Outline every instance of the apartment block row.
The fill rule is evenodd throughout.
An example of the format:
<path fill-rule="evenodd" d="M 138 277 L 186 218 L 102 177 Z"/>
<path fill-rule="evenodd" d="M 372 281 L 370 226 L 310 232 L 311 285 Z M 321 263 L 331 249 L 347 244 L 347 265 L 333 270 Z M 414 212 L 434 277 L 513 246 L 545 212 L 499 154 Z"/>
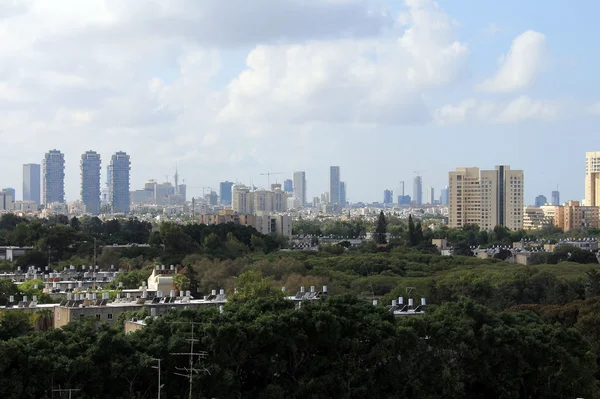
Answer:
<path fill-rule="evenodd" d="M 501 165 L 492 170 L 481 170 L 477 167 L 471 167 L 459 168 L 449 173 L 448 197 L 449 201 L 449 227 L 458 228 L 471 224 L 477 225 L 484 230 L 491 230 L 498 225 L 504 226 L 512 230 L 523 229 L 524 186 L 524 174 L 522 170 L 512 170 L 506 165 Z"/>
<path fill-rule="evenodd" d="M 523 211 L 524 219 L 524 224 L 523 228 L 527 230 L 533 230 L 540 229 L 551 226 L 559 227 L 565 232 L 590 229 L 591 228 L 600 228 L 600 207 L 596 206 L 587 206 L 583 205 L 578 201 L 569 201 L 563 205 L 553 206 L 555 205 L 546 205 L 539 207 L 525 207 Z"/>
<path fill-rule="evenodd" d="M 290 238 L 292 234 L 292 217 L 289 215 L 272 215 L 260 212 L 256 215 L 246 214 L 240 214 L 231 209 L 220 210 L 218 214 L 203 214 L 199 216 L 198 222 L 201 224 L 211 225 L 231 223 L 239 225 L 254 227 L 260 234 L 279 234 Z"/>

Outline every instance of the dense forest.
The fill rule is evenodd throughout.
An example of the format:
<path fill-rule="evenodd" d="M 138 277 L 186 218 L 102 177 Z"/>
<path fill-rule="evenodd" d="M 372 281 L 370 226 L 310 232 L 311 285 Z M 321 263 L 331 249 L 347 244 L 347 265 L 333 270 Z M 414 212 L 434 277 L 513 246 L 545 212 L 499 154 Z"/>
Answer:
<path fill-rule="evenodd" d="M 261 235 L 252 228 L 230 225 L 211 226 L 142 223 L 134 219 L 103 222 L 94 218 L 30 220 L 4 215 L 0 220 L 0 239 L 4 244 L 33 246 L 41 265 L 46 265 L 49 251 L 53 267 L 91 263 L 95 240 L 98 250 L 98 265 L 119 265 L 123 271 L 109 289 L 138 287 L 158 262 L 185 269 L 186 285 L 198 296 L 222 287 L 231 295 L 222 313 L 215 309 L 175 311 L 155 320 L 144 314 L 130 314 L 147 321 L 147 326 L 136 333 L 124 335 L 122 321 L 110 327 L 86 319 L 53 330 L 49 311 L 24 312 L 0 311 L 0 398 L 58 398 L 52 388 L 74 389 L 73 398 L 153 398 L 157 396 L 157 359 L 162 359 L 162 398 L 188 398 L 188 380 L 175 374 L 178 368 L 187 367 L 189 359 L 172 354 L 188 352 L 193 327 L 197 348 L 208 355 L 195 365 L 200 371 L 193 379 L 193 398 L 400 398 L 599 398 L 600 324 L 600 273 L 597 259 L 585 256 L 575 248 L 562 245 L 534 266 L 514 265 L 497 258 L 483 260 L 470 256 L 441 256 L 431 244 L 431 238 L 447 238 L 460 251 L 473 245 L 502 245 L 523 239 L 557 240 L 567 236 L 554 229 L 536 232 L 509 232 L 501 228 L 485 233 L 470 225 L 463 229 L 431 228 L 425 220 L 378 219 L 377 223 L 347 222 L 300 222 L 298 234 L 321 236 L 331 226 L 356 230 L 338 236 L 347 237 L 373 230 L 376 240 L 351 248 L 342 239 L 333 245 L 321 244 L 319 251 L 289 251 L 281 237 Z M 301 286 L 329 285 L 329 294 L 324 300 L 305 302 L 299 309 L 282 297 L 281 286 L 293 292 Z M 426 297 L 428 304 L 425 316 L 392 316 L 387 307 L 398 296 Z M 9 295 L 42 295 L 34 281 L 19 286 L 0 280 L 0 306 Z M 150 245 L 116 248 L 111 244 L 131 244 Z M 6 270 L 18 266 L 7 261 L 1 265 Z M 394 232 L 387 243 L 383 231 Z M 19 259 L 18 265 L 27 265 L 30 260 Z M 590 231 L 580 235 L 598 235 Z"/>

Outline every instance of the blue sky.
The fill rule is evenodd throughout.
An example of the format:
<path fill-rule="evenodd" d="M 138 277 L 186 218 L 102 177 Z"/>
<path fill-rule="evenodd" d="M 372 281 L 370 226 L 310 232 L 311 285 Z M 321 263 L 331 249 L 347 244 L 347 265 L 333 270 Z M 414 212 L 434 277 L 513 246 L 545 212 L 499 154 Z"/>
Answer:
<path fill-rule="evenodd" d="M 461 166 L 493 167 L 501 163 L 525 171 L 527 204 L 539 194 L 547 195 L 559 185 L 563 200 L 583 198 L 585 152 L 600 150 L 598 126 L 600 111 L 596 17 L 600 14 L 599 1 L 518 1 L 338 0 L 174 1 L 35 0 L 0 6 L 0 32 L 4 37 L 0 55 L 0 116 L 3 166 L 0 185 L 15 187 L 20 198 L 22 163 L 40 162 L 45 151 L 56 147 L 66 154 L 67 200 L 79 198 L 79 156 L 88 149 L 101 152 L 105 165 L 111 154 L 122 149 L 132 156 L 132 189 L 141 187 L 146 179 L 173 175 L 176 162 L 192 196 L 202 194 L 201 186 L 217 187 L 222 179 L 266 186 L 265 171 L 283 172 L 289 178 L 296 169 L 307 172 L 309 198 L 327 190 L 329 165 L 339 165 L 351 201 L 382 201 L 383 189 L 394 189 L 404 180 L 411 196 L 414 171 L 422 171 L 424 186 L 433 186 L 437 193 L 447 182 L 447 172 Z"/>

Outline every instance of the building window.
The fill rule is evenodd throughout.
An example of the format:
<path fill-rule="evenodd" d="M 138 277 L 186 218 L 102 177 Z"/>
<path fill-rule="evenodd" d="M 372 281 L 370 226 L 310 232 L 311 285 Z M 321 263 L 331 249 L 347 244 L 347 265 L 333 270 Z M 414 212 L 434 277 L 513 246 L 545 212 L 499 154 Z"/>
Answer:
<path fill-rule="evenodd" d="M 60 320 L 61 318 L 61 313 L 59 312 L 57 312 L 57 320 Z"/>
<path fill-rule="evenodd" d="M 108 312 L 107 318 L 108 320 L 112 320 L 113 318 L 113 314 L 109 313 Z"/>
<path fill-rule="evenodd" d="M 96 319 L 99 320 L 101 319 L 101 314 L 96 314 Z"/>

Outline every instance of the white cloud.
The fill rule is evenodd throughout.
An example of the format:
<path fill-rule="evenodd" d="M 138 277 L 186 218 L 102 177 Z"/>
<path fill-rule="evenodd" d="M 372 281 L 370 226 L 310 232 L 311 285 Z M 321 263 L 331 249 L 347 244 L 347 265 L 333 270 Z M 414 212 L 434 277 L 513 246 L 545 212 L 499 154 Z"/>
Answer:
<path fill-rule="evenodd" d="M 512 92 L 521 90 L 530 87 L 536 79 L 543 68 L 544 64 L 547 59 L 546 38 L 542 33 L 528 30 L 515 38 L 512 43 L 508 54 L 504 55 L 499 69 L 494 76 L 477 85 L 476 89 L 489 92 Z"/>
<path fill-rule="evenodd" d="M 555 120 L 561 115 L 559 106 L 553 102 L 536 101 L 527 96 L 520 96 L 510 101 L 502 103 L 496 103 L 471 99 L 463 101 L 456 105 L 446 105 L 442 107 L 435 112 L 435 122 L 441 125 L 446 125 L 463 123 L 468 122 L 477 122 L 501 124 L 513 124 L 528 121 L 539 121 L 546 122 Z"/>
<path fill-rule="evenodd" d="M 597 102 L 587 107 L 588 114 L 589 113 L 593 115 L 600 115 L 600 102 Z"/>

